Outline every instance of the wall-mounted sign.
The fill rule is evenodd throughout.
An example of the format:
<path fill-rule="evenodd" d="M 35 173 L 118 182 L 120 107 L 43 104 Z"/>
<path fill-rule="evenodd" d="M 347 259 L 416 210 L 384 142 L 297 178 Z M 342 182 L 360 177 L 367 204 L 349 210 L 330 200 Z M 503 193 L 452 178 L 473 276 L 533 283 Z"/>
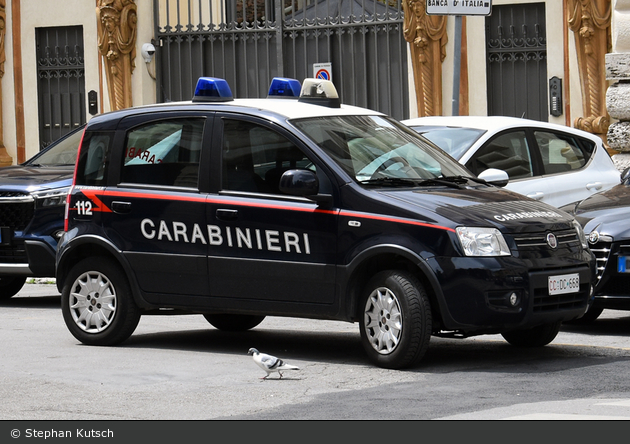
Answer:
<path fill-rule="evenodd" d="M 430 15 L 458 15 L 462 16 L 479 15 L 485 15 L 487 16 L 491 14 L 492 4 L 491 0 L 426 0 L 426 12 Z"/>
<path fill-rule="evenodd" d="M 328 62 L 329 63 L 317 63 L 313 64 L 313 78 L 320 79 L 332 81 L 332 63 Z"/>

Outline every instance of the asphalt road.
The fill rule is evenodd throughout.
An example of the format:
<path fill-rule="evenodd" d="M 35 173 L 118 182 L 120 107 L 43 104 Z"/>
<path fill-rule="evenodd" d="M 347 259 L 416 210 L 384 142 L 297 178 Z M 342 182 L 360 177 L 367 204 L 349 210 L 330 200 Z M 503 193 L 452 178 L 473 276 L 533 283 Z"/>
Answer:
<path fill-rule="evenodd" d="M 484 336 L 462 340 L 433 338 L 427 355 L 418 367 L 403 372 L 376 368 L 367 361 L 360 344 L 358 325 L 338 322 L 269 317 L 255 329 L 241 333 L 225 333 L 212 328 L 202 316 L 145 316 L 130 339 L 118 347 L 84 347 L 68 333 L 59 310 L 60 299 L 53 284 L 29 284 L 18 296 L 0 303 L 0 332 L 2 356 L 0 363 L 0 416 L 1 420 L 77 420 L 81 421 L 144 420 L 439 420 L 498 419 L 630 419 L 630 380 L 627 376 L 630 357 L 630 312 L 608 310 L 591 326 L 565 326 L 552 345 L 537 349 L 520 349 L 509 345 L 499 336 Z M 268 380 L 247 354 L 250 346 L 275 355 L 301 368 L 279 380 L 274 374 Z"/>

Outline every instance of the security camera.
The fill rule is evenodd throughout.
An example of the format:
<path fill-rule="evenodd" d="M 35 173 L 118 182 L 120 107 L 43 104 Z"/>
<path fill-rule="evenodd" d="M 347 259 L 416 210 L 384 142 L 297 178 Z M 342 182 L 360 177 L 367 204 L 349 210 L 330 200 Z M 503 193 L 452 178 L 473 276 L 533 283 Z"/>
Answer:
<path fill-rule="evenodd" d="M 149 43 L 144 43 L 141 49 L 141 53 L 143 58 L 146 63 L 150 63 L 155 53 L 155 48 L 153 44 Z"/>

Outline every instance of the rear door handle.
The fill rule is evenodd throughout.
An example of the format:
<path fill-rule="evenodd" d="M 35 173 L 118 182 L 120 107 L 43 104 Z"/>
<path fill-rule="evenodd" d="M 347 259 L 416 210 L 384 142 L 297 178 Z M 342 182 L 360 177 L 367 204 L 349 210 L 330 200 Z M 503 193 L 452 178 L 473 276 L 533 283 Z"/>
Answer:
<path fill-rule="evenodd" d="M 216 215 L 217 219 L 225 221 L 232 221 L 237 219 L 238 217 L 238 210 L 230 209 L 217 209 L 216 211 Z"/>
<path fill-rule="evenodd" d="M 127 214 L 131 212 L 131 202 L 112 201 L 111 208 L 113 212 L 120 214 Z"/>

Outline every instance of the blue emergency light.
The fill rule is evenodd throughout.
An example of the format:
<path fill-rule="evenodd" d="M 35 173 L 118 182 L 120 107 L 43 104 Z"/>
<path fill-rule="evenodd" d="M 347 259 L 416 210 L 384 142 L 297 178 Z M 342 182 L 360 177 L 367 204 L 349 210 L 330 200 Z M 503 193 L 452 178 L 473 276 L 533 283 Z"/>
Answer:
<path fill-rule="evenodd" d="M 195 102 L 225 102 L 234 100 L 231 90 L 226 80 L 218 78 L 206 77 L 200 77 L 197 83 L 192 101 Z"/>
<path fill-rule="evenodd" d="M 268 93 L 268 98 L 298 98 L 300 94 L 301 89 L 301 85 L 299 81 L 295 79 L 279 77 L 273 77 Z"/>

